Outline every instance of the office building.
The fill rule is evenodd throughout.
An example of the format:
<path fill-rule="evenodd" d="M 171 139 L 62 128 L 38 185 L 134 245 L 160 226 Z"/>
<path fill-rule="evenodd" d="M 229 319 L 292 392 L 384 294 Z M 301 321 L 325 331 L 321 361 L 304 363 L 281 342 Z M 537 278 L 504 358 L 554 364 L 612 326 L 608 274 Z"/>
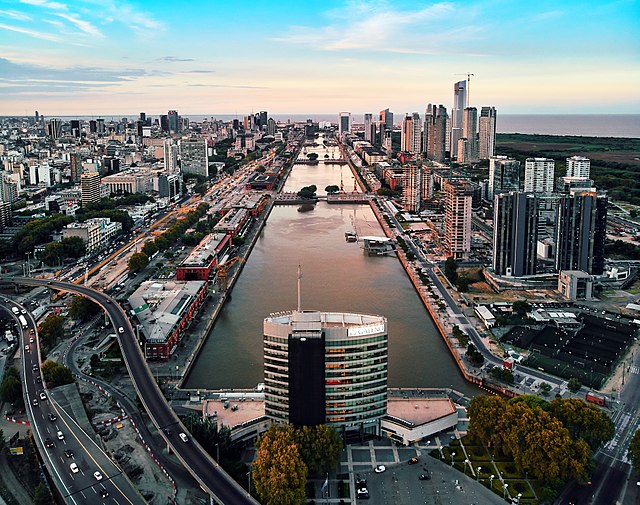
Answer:
<path fill-rule="evenodd" d="M 169 127 L 168 116 L 166 115 L 160 115 L 160 128 L 162 132 L 169 132 Z"/>
<path fill-rule="evenodd" d="M 555 164 L 554 160 L 545 158 L 527 158 L 525 162 L 524 191 L 545 194 L 549 194 L 553 192 L 554 186 L 554 174 Z"/>
<path fill-rule="evenodd" d="M 428 159 L 440 162 L 444 161 L 446 157 L 447 117 L 447 111 L 445 107 L 441 105 L 438 106 L 429 104 L 426 111 L 424 125 L 424 136 L 426 140 L 426 147 L 424 151 Z"/>
<path fill-rule="evenodd" d="M 294 311 L 272 315 L 264 320 L 264 377 L 265 413 L 273 422 L 298 426 L 311 426 L 326 424 L 337 430 L 347 440 L 349 436 L 380 435 L 380 420 L 386 415 L 387 399 L 388 336 L 386 318 L 373 315 L 312 311 Z"/>
<path fill-rule="evenodd" d="M 166 172 L 179 172 L 178 161 L 178 146 L 174 143 L 172 139 L 167 139 L 163 141 L 164 153 L 164 164 Z"/>
<path fill-rule="evenodd" d="M 388 108 L 383 110 L 379 114 L 379 120 L 384 127 L 385 130 L 389 131 L 393 131 L 393 114 Z"/>
<path fill-rule="evenodd" d="M 5 227 L 10 226 L 12 219 L 12 206 L 10 202 L 6 201 L 0 201 L 0 231 L 3 231 Z"/>
<path fill-rule="evenodd" d="M 167 115 L 167 119 L 168 131 L 171 133 L 178 133 L 180 130 L 180 119 L 178 113 L 174 110 L 170 110 Z"/>
<path fill-rule="evenodd" d="M 405 211 L 417 213 L 420 211 L 423 191 L 422 167 L 416 164 L 408 164 L 403 166 L 403 198 L 402 202 Z"/>
<path fill-rule="evenodd" d="M 158 193 L 160 197 L 166 197 L 172 200 L 178 199 L 182 192 L 182 178 L 179 172 L 171 172 L 169 173 L 165 173 L 158 176 Z"/>
<path fill-rule="evenodd" d="M 97 172 L 86 172 L 81 174 L 80 178 L 81 194 L 81 206 L 85 208 L 92 203 L 96 203 L 100 201 L 100 174 Z"/>
<path fill-rule="evenodd" d="M 585 157 L 579 156 L 574 156 L 566 159 L 566 177 L 575 177 L 590 178 L 590 159 Z"/>
<path fill-rule="evenodd" d="M 494 202 L 493 235 L 493 269 L 495 274 L 518 277 L 536 274 L 536 265 L 538 230 L 537 198 L 535 194 L 519 192 L 496 194 Z"/>
<path fill-rule="evenodd" d="M 556 192 L 561 193 L 572 193 L 577 191 L 581 192 L 586 191 L 596 192 L 596 188 L 592 179 L 585 177 L 561 177 L 556 180 Z"/>
<path fill-rule="evenodd" d="M 267 122 L 267 135 L 275 136 L 277 127 L 276 124 L 275 120 L 273 118 L 269 118 Z"/>
<path fill-rule="evenodd" d="M 345 134 L 351 132 L 351 112 L 340 112 L 339 117 L 339 134 Z"/>
<path fill-rule="evenodd" d="M 497 115 L 495 107 L 482 107 L 479 122 L 479 130 L 478 147 L 479 151 L 478 156 L 480 160 L 490 159 L 491 157 L 495 155 L 496 131 L 496 123 Z"/>
<path fill-rule="evenodd" d="M 401 138 L 401 151 L 404 151 L 412 153 L 421 153 L 421 147 L 422 129 L 421 120 L 419 114 L 414 112 L 412 115 L 406 115 L 402 123 Z"/>
<path fill-rule="evenodd" d="M 463 137 L 463 112 L 467 105 L 467 90 L 466 88 L 467 82 L 465 80 L 454 83 L 454 101 L 451 113 L 450 126 L 450 143 L 451 157 L 455 157 L 457 159 L 458 154 L 457 149 L 459 139 Z"/>
<path fill-rule="evenodd" d="M 62 134 L 62 121 L 56 118 L 52 118 L 48 123 L 47 128 L 47 133 L 54 141 L 60 138 Z"/>
<path fill-rule="evenodd" d="M 181 164 L 181 172 L 190 174 L 199 175 L 206 177 L 208 176 L 208 167 L 207 144 L 205 139 L 191 138 L 186 139 L 182 139 L 179 141 L 179 145 Z"/>
<path fill-rule="evenodd" d="M 373 144 L 375 135 L 372 136 L 373 116 L 371 113 L 364 113 L 364 139 L 369 142 Z M 375 133 L 375 127 L 374 130 Z"/>
<path fill-rule="evenodd" d="M 520 178 L 520 162 L 506 156 L 494 156 L 489 158 L 489 169 L 488 196 L 489 201 L 493 201 L 495 195 L 504 192 L 517 191 L 521 188 L 519 184 Z"/>
<path fill-rule="evenodd" d="M 96 130 L 98 134 L 104 134 L 105 132 L 105 126 L 104 119 L 100 118 L 99 118 L 97 119 L 96 120 Z"/>
<path fill-rule="evenodd" d="M 455 259 L 466 259 L 470 253 L 471 245 L 472 203 L 473 189 L 471 183 L 467 180 L 445 180 L 443 184 L 443 190 L 445 193 L 445 245 L 450 255 Z"/>
<path fill-rule="evenodd" d="M 457 158 L 460 163 L 472 163 L 478 161 L 477 127 L 477 109 L 474 107 L 468 107 L 464 109 L 462 138 L 466 139 L 465 143 L 458 142 L 458 147 Z M 460 152 L 460 147 L 462 146 L 463 150 L 464 151 Z"/>
<path fill-rule="evenodd" d="M 607 211 L 608 200 L 606 196 L 587 191 L 562 195 L 558 204 L 556 226 L 556 248 L 555 267 L 557 271 L 570 270 L 580 270 L 595 275 L 601 275 L 604 271 L 604 250 L 606 235 Z"/>

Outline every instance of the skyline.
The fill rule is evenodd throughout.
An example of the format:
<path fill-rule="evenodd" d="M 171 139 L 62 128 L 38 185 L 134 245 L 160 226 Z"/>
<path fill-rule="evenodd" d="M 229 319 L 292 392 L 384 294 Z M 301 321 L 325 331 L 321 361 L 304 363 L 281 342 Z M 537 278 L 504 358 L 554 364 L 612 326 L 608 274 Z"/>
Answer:
<path fill-rule="evenodd" d="M 376 113 L 387 106 L 396 113 L 424 112 L 427 103 L 443 104 L 449 111 L 453 103 L 453 84 L 471 71 L 470 106 L 493 105 L 503 114 L 565 114 L 588 113 L 631 114 L 640 112 L 638 87 L 640 38 L 635 23 L 640 16 L 639 4 L 631 0 L 608 2 L 539 2 L 531 7 L 509 0 L 431 2 L 342 1 L 245 5 L 214 5 L 196 0 L 185 5 L 164 1 L 153 2 L 20 0 L 0 0 L 0 115 L 31 115 L 35 109 L 46 115 L 106 115 L 143 110 L 152 116 L 174 108 L 184 115 L 209 113 L 242 115 L 250 111 L 266 110 L 282 114 L 337 114 L 341 110 Z"/>

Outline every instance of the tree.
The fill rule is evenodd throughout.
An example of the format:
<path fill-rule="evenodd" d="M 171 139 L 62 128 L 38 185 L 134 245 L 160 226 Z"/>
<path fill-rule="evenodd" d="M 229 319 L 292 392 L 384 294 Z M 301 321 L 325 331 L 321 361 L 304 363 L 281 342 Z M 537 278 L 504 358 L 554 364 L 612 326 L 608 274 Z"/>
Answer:
<path fill-rule="evenodd" d="M 135 273 L 140 271 L 144 269 L 148 265 L 149 261 L 149 257 L 144 253 L 140 252 L 138 253 L 134 253 L 130 258 L 128 262 L 128 268 L 130 272 Z"/>
<path fill-rule="evenodd" d="M 548 395 L 552 388 L 553 387 L 549 384 L 545 382 L 541 382 L 539 386 L 539 389 L 544 396 L 546 396 Z"/>
<path fill-rule="evenodd" d="M 340 456 L 343 446 L 342 439 L 336 430 L 324 424 L 315 427 L 314 432 L 314 437 L 312 443 L 312 450 L 314 457 L 313 463 L 308 462 L 309 468 L 320 474 L 323 474 L 335 470 L 340 460 Z"/>
<path fill-rule="evenodd" d="M 232 245 L 236 247 L 240 247 L 240 246 L 244 245 L 245 241 L 245 237 L 235 236 L 232 239 Z"/>
<path fill-rule="evenodd" d="M 53 241 L 49 243 L 44 247 L 44 251 L 38 256 L 46 265 L 51 266 L 61 265 L 62 262 L 66 257 L 64 245 L 62 243 Z"/>
<path fill-rule="evenodd" d="M 530 311 L 532 307 L 531 306 L 528 302 L 520 300 L 516 300 L 518 301 L 513 302 L 512 306 L 513 312 L 517 314 L 522 317 L 523 316 L 528 312 Z"/>
<path fill-rule="evenodd" d="M 640 473 L 640 430 L 637 430 L 633 436 L 631 440 L 628 452 L 630 458 L 633 466 L 636 473 Z"/>
<path fill-rule="evenodd" d="M 56 344 L 58 340 L 62 339 L 64 335 L 64 319 L 62 316 L 55 314 L 50 314 L 41 324 L 39 328 L 39 333 L 41 344 L 46 347 L 50 347 Z"/>
<path fill-rule="evenodd" d="M 4 402 L 15 403 L 22 398 L 22 386 L 18 370 L 14 367 L 11 367 L 6 370 L 1 384 L 0 385 L 0 397 Z"/>
<path fill-rule="evenodd" d="M 45 485 L 42 480 L 38 485 L 35 490 L 33 501 L 33 505 L 49 505 L 54 502 L 53 498 L 49 490 Z"/>
<path fill-rule="evenodd" d="M 294 431 L 292 427 L 283 428 L 272 425 L 267 432 L 263 433 L 257 443 L 257 456 L 252 466 L 253 481 L 257 492 L 265 505 L 297 505 L 303 503 L 305 496 L 305 489 L 308 470 L 300 455 L 298 446 L 295 442 Z"/>
<path fill-rule="evenodd" d="M 325 192 L 329 194 L 337 193 L 340 189 L 339 186 L 335 185 L 330 185 L 325 187 Z"/>
<path fill-rule="evenodd" d="M 42 371 L 44 379 L 47 384 L 47 387 L 51 388 L 66 384 L 70 384 L 74 382 L 74 378 L 70 369 L 63 365 L 47 359 L 42 366 Z"/>
<path fill-rule="evenodd" d="M 76 259 L 81 257 L 85 254 L 86 250 L 86 246 L 82 238 L 74 236 L 72 237 L 62 238 L 61 244 L 63 245 L 64 251 L 66 257 L 76 258 Z"/>
<path fill-rule="evenodd" d="M 144 244 L 144 245 L 141 250 L 141 252 L 145 254 L 150 258 L 156 253 L 158 252 L 158 248 L 154 241 L 149 241 Z"/>
<path fill-rule="evenodd" d="M 473 398 L 470 403 L 468 411 L 469 423 L 469 433 L 490 446 L 499 441 L 496 431 L 496 427 L 500 422 L 506 410 L 506 401 L 502 398 L 498 396 L 491 396 L 481 395 Z"/>
<path fill-rule="evenodd" d="M 458 277 L 457 270 L 458 266 L 457 263 L 452 256 L 451 256 L 446 259 L 444 266 L 444 274 L 449 281 L 455 285 Z"/>
<path fill-rule="evenodd" d="M 567 386 L 570 391 L 574 393 L 578 392 L 582 386 L 582 382 L 578 379 L 576 378 L 572 378 L 568 380 Z"/>
<path fill-rule="evenodd" d="M 550 412 L 563 423 L 574 439 L 580 438 L 584 440 L 594 451 L 604 443 L 612 438 L 614 434 L 614 425 L 608 414 L 592 404 L 586 402 L 581 399 L 572 398 L 570 399 L 556 399 L 550 403 Z"/>
<path fill-rule="evenodd" d="M 86 322 L 100 312 L 100 307 L 92 301 L 84 296 L 80 295 L 75 295 L 69 305 L 69 315 L 72 319 L 81 321 L 82 322 Z"/>

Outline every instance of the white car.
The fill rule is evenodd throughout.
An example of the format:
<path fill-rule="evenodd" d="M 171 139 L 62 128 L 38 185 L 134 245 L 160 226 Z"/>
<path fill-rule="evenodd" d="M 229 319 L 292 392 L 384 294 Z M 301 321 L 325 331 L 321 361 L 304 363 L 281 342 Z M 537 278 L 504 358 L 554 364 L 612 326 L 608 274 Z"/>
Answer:
<path fill-rule="evenodd" d="M 102 480 L 103 476 L 102 475 L 99 471 L 95 471 L 93 475 L 95 479 L 99 481 Z"/>
<path fill-rule="evenodd" d="M 64 435 L 62 431 L 57 431 L 57 438 L 60 440 L 64 440 Z"/>
<path fill-rule="evenodd" d="M 382 473 L 386 471 L 386 467 L 383 465 L 379 465 L 375 467 L 374 470 L 375 473 Z"/>
<path fill-rule="evenodd" d="M 76 463 L 72 463 L 70 464 L 70 468 L 73 474 L 78 473 L 79 471 L 78 467 Z"/>
<path fill-rule="evenodd" d="M 188 438 L 186 434 L 182 432 L 178 434 L 180 435 L 179 436 L 184 443 L 188 442 Z"/>
<path fill-rule="evenodd" d="M 119 327 L 118 330 L 119 333 L 122 334 L 124 333 L 124 329 L 123 327 Z"/>

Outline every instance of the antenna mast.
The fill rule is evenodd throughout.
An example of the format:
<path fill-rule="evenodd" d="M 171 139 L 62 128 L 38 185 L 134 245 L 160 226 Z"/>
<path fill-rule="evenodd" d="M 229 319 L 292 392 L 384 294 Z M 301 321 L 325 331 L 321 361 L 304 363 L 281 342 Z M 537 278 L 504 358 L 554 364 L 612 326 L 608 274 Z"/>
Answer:
<path fill-rule="evenodd" d="M 301 279 L 302 275 L 301 274 L 301 267 L 302 266 L 298 265 L 297 282 L 297 311 L 301 313 Z"/>

